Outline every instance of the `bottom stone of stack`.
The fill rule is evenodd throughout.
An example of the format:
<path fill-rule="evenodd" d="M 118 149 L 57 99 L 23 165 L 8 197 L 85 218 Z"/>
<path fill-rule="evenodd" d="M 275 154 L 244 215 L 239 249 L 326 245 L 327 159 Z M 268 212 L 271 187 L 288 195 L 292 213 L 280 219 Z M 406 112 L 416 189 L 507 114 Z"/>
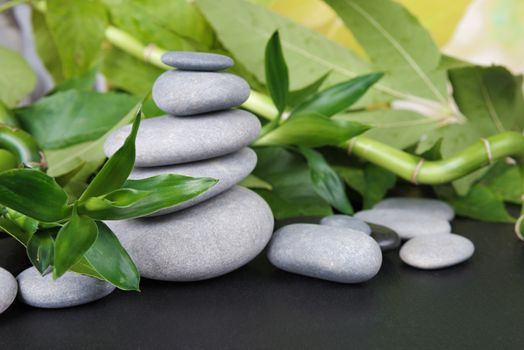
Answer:
<path fill-rule="evenodd" d="M 194 281 L 212 278 L 228 273 L 246 264 L 259 254 L 270 240 L 273 230 L 274 220 L 271 210 L 264 200 L 255 193 L 243 187 L 233 187 L 233 188 L 207 201 L 179 212 L 161 216 L 119 221 L 106 222 L 115 233 L 136 263 L 141 275 L 147 278 L 170 281 Z"/>

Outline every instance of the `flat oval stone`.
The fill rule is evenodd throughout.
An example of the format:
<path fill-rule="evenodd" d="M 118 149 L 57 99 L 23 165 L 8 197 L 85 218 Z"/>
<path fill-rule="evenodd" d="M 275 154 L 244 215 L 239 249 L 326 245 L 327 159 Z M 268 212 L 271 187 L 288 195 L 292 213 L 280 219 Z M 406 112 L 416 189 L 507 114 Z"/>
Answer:
<path fill-rule="evenodd" d="M 372 230 L 371 230 L 370 226 L 360 219 L 346 215 L 335 214 L 335 215 L 327 216 L 322 218 L 320 222 L 321 225 L 325 225 L 329 226 L 338 227 L 348 228 L 368 234 L 371 234 Z"/>
<path fill-rule="evenodd" d="M 200 72 L 178 71 L 167 71 L 160 75 L 155 82 L 152 89 L 152 97 L 159 108 L 169 114 L 179 116 L 184 116 L 195 115 L 214 111 L 223 110 L 238 106 L 248 99 L 250 92 L 250 88 L 245 80 L 233 74 L 220 72 Z"/>
<path fill-rule="evenodd" d="M 440 233 L 451 233 L 451 227 L 448 221 L 439 217 L 396 209 L 372 209 L 362 211 L 355 214 L 355 217 L 359 218 L 369 223 L 385 226 L 397 232 L 401 239 L 410 239 L 417 236 Z"/>
<path fill-rule="evenodd" d="M 171 281 L 194 281 L 212 278 L 232 271 L 248 263 L 264 249 L 272 234 L 274 222 L 271 210 L 264 200 L 255 193 L 243 187 L 234 187 L 228 191 L 200 204 L 176 213 L 149 218 L 106 222 L 115 233 L 134 260 L 142 276 L 153 279 Z"/>
<path fill-rule="evenodd" d="M 34 307 L 45 308 L 63 308 L 81 305 L 98 300 L 108 295 L 114 291 L 115 287 L 107 282 L 72 272 L 67 272 L 57 280 L 53 280 L 52 274 L 42 276 L 35 267 L 31 267 L 19 274 L 17 278 L 19 286 L 19 299 L 23 302 Z"/>
<path fill-rule="evenodd" d="M 398 234 L 394 231 L 384 226 L 373 224 L 369 224 L 372 231 L 370 235 L 379 245 L 382 251 L 388 251 L 393 250 L 399 247 L 401 243 L 401 240 Z"/>
<path fill-rule="evenodd" d="M 410 240 L 403 245 L 400 251 L 400 257 L 403 262 L 411 266 L 421 269 L 437 269 L 452 266 L 468 260 L 473 254 L 475 249 L 473 243 L 468 239 L 462 236 L 454 234 L 436 234 L 424 236 L 416 237 Z"/>
<path fill-rule="evenodd" d="M 242 110 L 228 110 L 226 111 L 216 112 L 189 118 L 166 116 L 143 120 L 138 132 L 136 142 L 136 157 L 135 166 L 140 167 L 163 166 L 197 161 L 217 157 L 237 151 L 247 146 L 256 139 L 260 131 L 261 126 L 257 117 L 250 113 Z M 132 127 L 128 125 L 117 130 L 109 136 L 104 145 L 105 154 L 109 157 L 115 153 L 123 144 Z"/>
<path fill-rule="evenodd" d="M 165 64 L 180 70 L 197 71 L 220 71 L 231 67 L 234 65 L 234 61 L 230 57 L 218 54 L 198 52 L 172 51 L 162 55 L 161 60 Z"/>
<path fill-rule="evenodd" d="M 218 183 L 202 194 L 194 198 L 175 206 L 161 210 L 151 215 L 152 216 L 162 215 L 173 212 L 179 211 L 197 204 L 209 199 L 229 189 L 249 175 L 256 165 L 257 159 L 256 153 L 248 147 L 241 150 L 224 156 L 196 162 L 167 166 L 147 168 L 135 168 L 130 175 L 130 179 L 140 179 L 163 174 L 177 174 L 195 177 L 210 177 L 218 180 Z"/>
<path fill-rule="evenodd" d="M 364 233 L 346 228 L 311 224 L 292 224 L 281 228 L 275 232 L 268 249 L 268 257 L 272 264 L 281 269 L 290 272 L 311 277 L 342 283 L 359 283 L 369 280 L 377 274 L 382 264 L 382 254 L 379 246 L 370 236 Z"/>
<path fill-rule="evenodd" d="M 411 198 L 393 197 L 382 200 L 373 207 L 375 209 L 395 209 L 404 210 L 419 214 L 425 214 L 437 217 L 437 216 L 449 221 L 453 219 L 455 215 L 454 209 L 450 205 L 443 201 L 435 199 L 421 198 Z"/>
<path fill-rule="evenodd" d="M 11 273 L 4 269 L 0 267 L 0 314 L 2 314 L 13 302 L 17 295 L 18 287 L 16 280 L 11 274 Z"/>

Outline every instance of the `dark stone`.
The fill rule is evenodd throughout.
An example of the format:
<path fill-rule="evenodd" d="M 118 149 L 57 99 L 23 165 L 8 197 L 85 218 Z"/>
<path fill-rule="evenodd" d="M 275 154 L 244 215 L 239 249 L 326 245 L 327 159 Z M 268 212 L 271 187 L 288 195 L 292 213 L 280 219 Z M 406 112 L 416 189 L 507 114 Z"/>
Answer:
<path fill-rule="evenodd" d="M 393 230 L 384 226 L 368 223 L 372 230 L 371 237 L 376 240 L 380 247 L 382 251 L 388 251 L 396 249 L 400 246 L 401 240 L 398 234 Z"/>

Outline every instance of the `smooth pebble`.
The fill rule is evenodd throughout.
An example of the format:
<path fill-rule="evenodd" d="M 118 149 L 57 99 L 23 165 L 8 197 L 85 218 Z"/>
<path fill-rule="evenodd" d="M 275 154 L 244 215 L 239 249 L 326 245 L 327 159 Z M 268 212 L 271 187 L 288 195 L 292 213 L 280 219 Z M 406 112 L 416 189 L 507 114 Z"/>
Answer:
<path fill-rule="evenodd" d="M 115 286 L 107 282 L 72 272 L 67 272 L 60 278 L 53 280 L 51 273 L 43 276 L 33 266 L 19 274 L 17 278 L 19 286 L 19 299 L 23 302 L 34 307 L 45 308 L 63 308 L 76 306 L 92 302 L 100 299 L 110 294 L 115 290 Z"/>
<path fill-rule="evenodd" d="M 155 102 L 160 109 L 169 114 L 179 116 L 191 116 L 235 107 L 240 105 L 248 99 L 250 92 L 250 88 L 245 80 L 233 74 L 220 72 L 200 72 L 178 71 L 167 71 L 159 76 L 154 83 L 152 90 L 152 96 Z"/>
<path fill-rule="evenodd" d="M 362 211 L 355 214 L 355 217 L 359 218 L 368 223 L 376 224 L 388 227 L 395 231 L 403 239 L 410 239 L 417 236 L 440 233 L 451 233 L 451 227 L 448 221 L 439 217 L 435 217 L 431 215 L 397 209 L 372 209 Z"/>
<path fill-rule="evenodd" d="M 242 110 L 228 110 L 226 111 L 216 112 L 189 118 L 166 116 L 143 120 L 136 138 L 136 157 L 135 166 L 142 167 L 161 166 L 192 162 L 217 157 L 237 151 L 249 145 L 259 134 L 261 125 L 257 117 L 250 113 Z M 123 144 L 132 127 L 128 125 L 113 132 L 106 141 L 104 147 L 105 154 L 109 157 L 115 153 Z"/>
<path fill-rule="evenodd" d="M 368 224 L 373 232 L 369 235 L 376 240 L 380 247 L 383 252 L 393 250 L 398 248 L 401 244 L 401 240 L 398 234 L 390 228 L 380 225 L 372 224 Z"/>
<path fill-rule="evenodd" d="M 12 276 L 10 272 L 0 267 L 0 314 L 2 314 L 13 302 L 17 295 L 18 287 L 16 279 Z"/>
<path fill-rule="evenodd" d="M 450 205 L 443 201 L 435 199 L 423 198 L 411 198 L 393 197 L 382 200 L 373 207 L 375 209 L 391 209 L 406 210 L 414 213 L 432 215 L 430 216 L 439 217 L 449 221 L 453 219 L 455 215 L 454 209 Z"/>
<path fill-rule="evenodd" d="M 366 281 L 374 277 L 378 272 L 382 263 L 382 254 L 379 246 L 368 234 L 346 228 L 312 224 L 292 224 L 281 228 L 275 232 L 268 249 L 268 257 L 273 265 L 285 271 L 316 278 L 343 283 L 358 283 Z"/>
<path fill-rule="evenodd" d="M 212 278 L 232 271 L 248 263 L 264 249 L 272 234 L 274 222 L 271 210 L 264 200 L 255 193 L 243 187 L 234 187 L 228 191 L 216 196 L 209 200 L 179 212 L 150 218 L 106 222 L 115 233 L 136 263 L 142 276 L 153 279 L 171 281 L 194 281 Z"/>
<path fill-rule="evenodd" d="M 435 234 L 425 236 L 415 237 L 404 244 L 400 250 L 400 257 L 403 262 L 411 266 L 421 269 L 437 269 L 452 266 L 468 260 L 473 254 L 475 249 L 473 243 L 468 239 L 462 236 L 454 234 Z"/>
<path fill-rule="evenodd" d="M 353 229 L 370 235 L 372 231 L 369 225 L 360 219 L 346 215 L 335 214 L 337 215 L 326 216 L 322 218 L 320 222 L 321 225 L 325 225 L 330 226 L 348 228 Z"/>
<path fill-rule="evenodd" d="M 165 64 L 180 70 L 197 71 L 220 71 L 231 67 L 234 65 L 234 61 L 230 57 L 218 54 L 199 52 L 172 51 L 164 54 L 161 58 L 162 62 Z"/>

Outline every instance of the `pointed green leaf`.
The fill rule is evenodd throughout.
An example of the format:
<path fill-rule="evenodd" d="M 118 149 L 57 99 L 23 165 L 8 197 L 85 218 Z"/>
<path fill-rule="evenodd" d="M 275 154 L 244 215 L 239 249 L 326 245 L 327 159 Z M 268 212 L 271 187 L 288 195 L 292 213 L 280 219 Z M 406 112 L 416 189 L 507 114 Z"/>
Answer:
<path fill-rule="evenodd" d="M 327 72 L 327 73 L 323 75 L 319 78 L 308 85 L 298 90 L 290 91 L 288 97 L 288 103 L 291 107 L 295 107 L 301 103 L 306 99 L 315 94 L 326 80 L 330 73 L 331 72 Z"/>
<path fill-rule="evenodd" d="M 27 246 L 27 244 L 31 237 L 31 234 L 27 233 L 16 224 L 13 222 L 7 219 L 3 218 L 0 217 L 0 229 L 17 240 L 18 241 L 25 246 Z"/>
<path fill-rule="evenodd" d="M 296 107 L 292 112 L 290 118 L 303 114 L 317 113 L 329 117 L 346 110 L 365 94 L 365 92 L 383 76 L 383 73 L 370 73 L 372 74 L 363 75 L 345 82 L 339 83 L 312 96 Z"/>
<path fill-rule="evenodd" d="M 55 244 L 54 269 L 54 277 L 60 277 L 79 261 L 85 253 L 93 244 L 97 240 L 98 230 L 95 221 L 86 216 L 78 215 L 74 210 L 70 220 L 62 227 L 58 233 Z"/>
<path fill-rule="evenodd" d="M 139 108 L 135 117 L 130 134 L 129 135 L 120 149 L 107 161 L 99 172 L 91 182 L 88 187 L 82 195 L 80 201 L 84 200 L 88 198 L 102 195 L 108 193 L 121 187 L 131 172 L 134 166 L 136 149 L 135 148 L 135 140 L 140 125 L 141 115 L 141 108 Z"/>
<path fill-rule="evenodd" d="M 139 290 L 140 275 L 136 266 L 113 232 L 102 222 L 97 222 L 98 232 L 98 236 L 95 242 L 85 254 L 85 258 L 92 268 L 106 280 L 119 288 L 123 290 Z"/>
<path fill-rule="evenodd" d="M 366 209 L 370 208 L 385 197 L 389 189 L 393 188 L 396 182 L 396 176 L 392 173 L 374 164 L 369 163 L 364 167 L 364 172 L 366 187 L 363 196 L 363 207 Z"/>
<path fill-rule="evenodd" d="M 27 254 L 29 259 L 38 271 L 42 274 L 46 271 L 53 262 L 54 250 L 54 241 L 51 234 L 55 230 L 41 230 L 34 233 L 29 241 L 27 245 Z"/>
<path fill-rule="evenodd" d="M 36 84 L 36 76 L 29 65 L 19 53 L 3 47 L 0 47 L 0 102 L 9 107 L 14 107 L 25 97 L 32 91 Z"/>
<path fill-rule="evenodd" d="M 270 190 L 272 190 L 272 185 L 266 181 L 252 174 L 250 174 L 250 175 L 240 182 L 239 185 L 242 186 L 253 189 L 254 188 Z"/>
<path fill-rule="evenodd" d="M 54 179 L 40 171 L 35 169 L 14 169 L 0 173 L 0 204 L 5 206 L 39 221 L 50 222 L 55 222 L 66 218 L 70 211 L 67 206 L 67 195 Z"/>
<path fill-rule="evenodd" d="M 31 235 L 38 229 L 39 224 L 38 220 L 36 220 L 27 216 L 17 212 L 11 209 L 7 208 L 5 215 L 6 218 L 14 223 L 19 227 L 25 232 Z"/>
<path fill-rule="evenodd" d="M 289 90 L 289 83 L 288 70 L 282 50 L 278 31 L 275 31 L 267 43 L 265 53 L 265 70 L 267 86 L 271 97 L 279 113 L 277 119 L 279 119 L 287 105 L 287 98 Z"/>
<path fill-rule="evenodd" d="M 299 150 L 306 159 L 310 169 L 311 177 L 314 188 L 318 195 L 324 199 L 339 211 L 345 214 L 353 214 L 353 209 L 346 194 L 344 184 L 337 174 L 326 161 L 320 153 L 310 148 L 300 147 Z"/>

